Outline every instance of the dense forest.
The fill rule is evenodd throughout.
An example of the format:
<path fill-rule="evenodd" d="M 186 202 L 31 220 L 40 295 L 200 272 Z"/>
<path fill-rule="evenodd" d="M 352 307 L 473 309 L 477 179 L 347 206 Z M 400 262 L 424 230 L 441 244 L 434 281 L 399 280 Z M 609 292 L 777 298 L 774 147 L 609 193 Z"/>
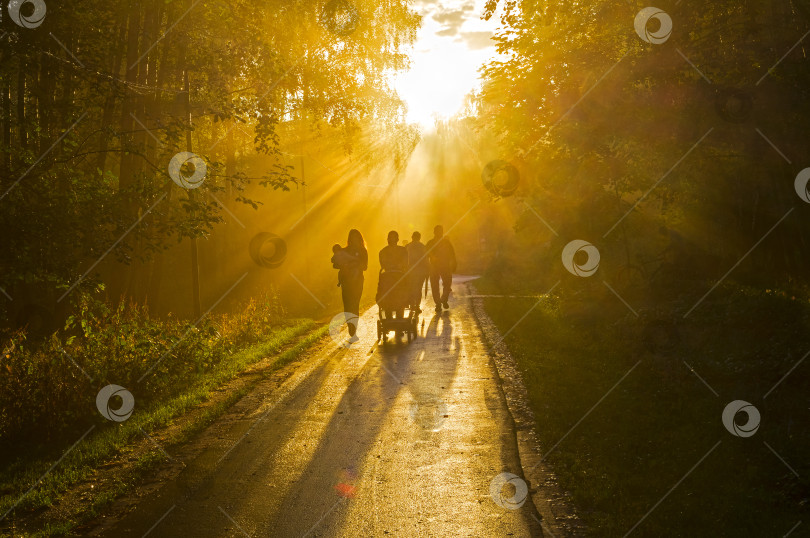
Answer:
<path fill-rule="evenodd" d="M 241 269 L 216 263 L 219 258 L 248 257 L 250 240 L 275 231 L 243 224 L 262 204 L 290 204 L 265 192 L 305 188 L 305 162 L 314 144 L 336 162 L 348 155 L 370 168 L 383 161 L 402 171 L 418 140 L 418 131 L 403 123 L 404 104 L 390 88 L 389 73 L 407 68 L 407 48 L 420 21 L 405 3 L 353 4 L 338 1 L 322 5 L 288 2 L 281 5 L 169 4 L 50 6 L 41 21 L 36 1 L 22 4 L 23 26 L 5 17 L 2 55 L 3 210 L 3 311 L 6 327 L 59 327 L 79 293 L 103 288 L 103 297 L 148 305 L 154 314 L 201 315 L 199 266 L 218 282 L 238 279 Z M 509 163 L 519 177 L 509 217 L 516 219 L 517 243 L 499 246 L 499 263 L 530 274 L 538 263 L 549 287 L 564 268 L 556 260 L 562 238 L 581 237 L 599 245 L 603 272 L 614 285 L 631 293 L 655 271 L 697 279 L 718 277 L 776 224 L 781 224 L 734 276 L 764 286 L 776 278 L 801 288 L 806 260 L 802 201 L 796 198 L 794 179 L 802 168 L 800 127 L 806 110 L 802 24 L 809 8 L 800 2 L 715 4 L 700 13 L 676 6 L 664 13 L 675 27 L 663 43 L 647 43 L 634 32 L 627 5 L 595 3 L 511 2 L 503 6 L 504 31 L 497 36 L 500 57 L 484 69 L 484 87 L 471 101 L 466 119 L 452 120 L 439 135 L 460 148 L 475 146 L 477 168 L 451 164 L 452 186 L 487 202 L 488 192 L 473 181 L 491 161 Z M 191 178 L 195 162 L 205 168 L 203 189 L 172 181 L 170 167 Z M 203 303 L 211 304 L 224 289 L 203 286 Z M 498 221 L 485 232 L 500 237 L 513 226 Z M 197 242 L 206 238 L 206 255 L 200 261 Z M 214 230 L 216 224 L 233 221 L 241 225 Z M 173 283 L 181 274 L 183 294 Z"/>
<path fill-rule="evenodd" d="M 524 208 L 516 227 L 524 242 L 518 246 L 538 253 L 538 257 L 515 256 L 511 262 L 529 273 L 533 265 L 562 268 L 553 262 L 567 239 L 582 238 L 599 245 L 605 279 L 632 291 L 642 278 L 630 273 L 652 263 L 667 249 L 671 274 L 682 280 L 719 278 L 778 222 L 782 223 L 735 274 L 736 279 L 766 286 L 777 282 L 800 288 L 806 284 L 807 251 L 806 200 L 797 197 L 793 180 L 808 163 L 801 162 L 804 143 L 800 132 L 808 112 L 805 33 L 810 13 L 810 5 L 800 1 L 770 2 L 715 2 L 697 9 L 682 3 L 659 6 L 670 32 L 649 43 L 633 30 L 634 11 L 627 2 L 508 2 L 504 16 L 505 30 L 497 36 L 499 50 L 507 57 L 486 66 L 485 84 L 477 102 L 476 127 L 500 143 L 503 153 L 522 173 L 521 193 L 532 210 Z M 653 16 L 642 28 L 655 35 L 663 23 Z M 547 241 L 555 242 L 555 249 L 540 248 Z M 538 213 L 554 230 L 547 228 L 533 212 Z M 547 275 L 548 287 L 557 279 Z M 793 207 L 796 211 L 780 222 Z"/>
<path fill-rule="evenodd" d="M 86 526 L 166 462 L 144 439 L 182 447 L 251 390 L 331 336 L 342 289 L 328 258 L 353 227 L 364 233 L 369 260 L 361 308 L 374 307 L 379 252 L 390 229 L 404 242 L 440 223 L 455 244 L 459 274 L 473 275 L 455 287 L 450 318 L 422 316 L 437 341 L 440 320 L 458 356 L 480 343 L 482 364 L 507 347 L 522 378 L 544 458 L 582 518 L 584 534 L 597 536 L 650 535 L 761 535 L 774 529 L 783 534 L 808 515 L 806 399 L 810 312 L 810 166 L 803 129 L 810 112 L 810 0 L 684 2 L 668 0 L 653 7 L 625 0 L 487 0 L 477 19 L 498 21 L 493 53 L 459 113 L 426 126 L 407 121 L 408 103 L 395 89 L 395 77 L 409 70 L 428 0 L 272 0 L 12 1 L 0 6 L 0 457 L 0 532 L 57 535 L 86 531 Z M 719 419 L 729 401 L 758 406 L 763 428 L 752 444 Z M 95 406 L 101 386 L 135 394 L 136 412 L 117 422 Z M 469 342 L 482 320 L 451 327 L 462 304 L 479 301 L 502 338 Z M 419 369 L 406 350 L 386 357 L 376 343 L 362 360 L 379 361 L 383 388 L 400 361 Z M 475 2 L 445 3 L 432 19 L 446 21 L 480 8 Z M 80 490 L 115 459 L 124 469 L 92 494 Z M 662 503 L 715 448 L 725 459 L 704 466 L 673 497 Z M 424 374 L 448 391 L 455 378 Z"/>
<path fill-rule="evenodd" d="M 183 274 L 184 288 L 195 289 L 193 314 L 200 315 L 197 241 L 209 237 L 215 224 L 263 203 L 262 190 L 288 190 L 302 184 L 301 160 L 282 153 L 281 145 L 307 153 L 314 136 L 342 153 L 382 160 L 367 149 L 397 151 L 403 137 L 414 136 L 399 122 L 403 104 L 388 88 L 388 73 L 406 66 L 405 48 L 412 40 L 420 19 L 401 1 L 354 4 L 337 1 L 323 5 L 306 2 L 261 3 L 249 2 L 99 2 L 47 5 L 43 2 L 24 2 L 20 8 L 21 24 L 12 17 L 3 17 L 2 79 L 2 248 L 5 253 L 0 285 L 5 291 L 3 310 L 11 325 L 43 325 L 54 329 L 79 293 L 105 287 L 104 297 L 150 305 L 156 314 L 181 308 L 169 275 Z M 209 259 L 229 258 L 247 252 L 252 230 L 233 229 L 212 237 Z M 171 176 L 193 179 L 195 165 L 203 171 L 201 184 L 185 185 Z M 202 268 L 224 279 L 229 269 L 210 263 Z"/>
<path fill-rule="evenodd" d="M 487 298 L 487 307 L 521 366 L 542 444 L 556 451 L 548 457 L 595 536 L 752 536 L 805 534 L 809 491 L 804 467 L 809 439 L 801 425 L 806 419 L 808 327 L 808 212 L 806 143 L 801 132 L 808 113 L 808 36 L 810 4 L 800 1 L 686 3 L 667 1 L 645 9 L 643 4 L 595 0 L 586 2 L 531 1 L 502 3 L 504 29 L 495 38 L 502 56 L 488 64 L 465 127 L 480 138 L 475 147 L 482 152 L 498 147 L 502 186 L 515 176 L 521 180 L 495 203 L 513 226 L 514 234 L 504 234 L 479 287 L 489 293 L 548 293 L 548 300 Z M 752 432 L 737 434 L 747 421 L 719 424 L 721 412 L 736 403 L 755 410 Z"/>

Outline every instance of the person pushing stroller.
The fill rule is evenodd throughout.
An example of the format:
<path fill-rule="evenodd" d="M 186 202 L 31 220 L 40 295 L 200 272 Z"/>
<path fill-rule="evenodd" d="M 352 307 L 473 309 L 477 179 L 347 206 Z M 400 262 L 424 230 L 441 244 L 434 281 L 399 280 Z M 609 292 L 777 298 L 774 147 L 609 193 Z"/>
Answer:
<path fill-rule="evenodd" d="M 408 251 L 405 247 L 398 245 L 399 239 L 398 231 L 390 231 L 387 238 L 388 245 L 379 252 L 379 259 L 381 270 L 380 280 L 385 289 L 378 289 L 378 301 L 386 312 L 386 317 L 390 318 L 393 313 L 397 319 L 402 319 L 404 315 L 404 309 L 408 304 L 408 282 L 409 256 Z"/>
<path fill-rule="evenodd" d="M 417 327 L 419 316 L 412 304 L 408 249 L 398 244 L 400 235 L 395 231 L 391 231 L 388 235 L 388 245 L 379 252 L 380 270 L 376 299 L 378 307 L 377 334 L 378 339 L 384 344 L 387 340 L 389 332 L 394 332 L 397 339 L 403 335 L 407 335 L 409 342 L 417 337 L 418 331 Z"/>

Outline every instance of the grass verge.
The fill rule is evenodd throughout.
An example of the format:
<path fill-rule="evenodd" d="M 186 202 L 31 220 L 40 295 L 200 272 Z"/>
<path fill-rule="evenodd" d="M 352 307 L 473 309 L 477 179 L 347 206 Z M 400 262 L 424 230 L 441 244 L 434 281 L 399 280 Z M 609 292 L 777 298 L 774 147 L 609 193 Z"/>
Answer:
<path fill-rule="evenodd" d="M 682 315 L 692 304 L 669 303 L 634 314 L 610 294 L 551 297 L 543 300 L 523 319 L 537 299 L 487 298 L 484 307 L 502 334 L 511 330 L 505 340 L 524 377 L 546 460 L 569 492 L 591 536 L 768 536 L 787 534 L 799 521 L 810 519 L 810 438 L 807 403 L 810 363 L 800 361 L 810 347 L 810 335 L 805 329 L 810 318 L 809 301 L 770 290 L 741 289 L 728 285 L 715 290 L 712 297 L 684 319 Z M 736 437 L 724 427 L 721 416 L 726 404 L 742 399 L 755 405 L 762 417 L 759 429 L 752 437 Z M 501 291 L 485 281 L 480 286 L 481 292 Z M 738 414 L 736 423 L 745 423 L 746 414 Z"/>
<path fill-rule="evenodd" d="M 229 360 L 222 361 L 210 370 L 197 375 L 184 391 L 167 400 L 154 402 L 146 409 L 137 409 L 129 419 L 121 423 L 108 422 L 93 428 L 82 441 L 59 457 L 26 461 L 23 457 L 0 473 L 0 515 L 10 512 L 7 517 L 18 519 L 34 519 L 48 507 L 58 502 L 61 496 L 73 486 L 88 479 L 98 467 L 127 451 L 132 443 L 148 434 L 165 427 L 208 399 L 213 391 L 242 373 L 252 365 L 267 357 L 273 357 L 262 369 L 262 375 L 266 375 L 293 361 L 327 332 L 327 327 L 318 327 L 312 320 L 297 320 L 288 326 L 279 328 L 261 341 L 234 353 Z M 94 496 L 90 510 L 74 513 L 66 520 L 48 521 L 38 530 L 30 532 L 36 537 L 67 534 L 79 524 L 96 516 L 115 499 L 132 488 L 147 473 L 166 459 L 157 448 L 140 456 L 124 477 L 118 477 L 114 486 Z M 258 375 L 253 382 L 242 387 L 184 424 L 167 439 L 161 439 L 166 447 L 185 442 L 220 416 L 259 380 Z"/>

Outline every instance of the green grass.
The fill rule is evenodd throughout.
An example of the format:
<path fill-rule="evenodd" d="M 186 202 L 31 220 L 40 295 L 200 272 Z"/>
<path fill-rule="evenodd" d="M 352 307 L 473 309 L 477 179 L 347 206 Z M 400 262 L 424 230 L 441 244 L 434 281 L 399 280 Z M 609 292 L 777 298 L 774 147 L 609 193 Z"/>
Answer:
<path fill-rule="evenodd" d="M 327 332 L 328 327 L 317 327 L 312 320 L 298 320 L 292 324 L 278 329 L 266 338 L 237 352 L 208 371 L 196 376 L 185 391 L 165 401 L 155 402 L 145 410 L 138 408 L 127 421 L 120 423 L 106 423 L 96 428 L 49 473 L 44 477 L 40 483 L 18 503 L 14 511 L 19 515 L 31 514 L 54 503 L 65 490 L 89 477 L 98 466 L 126 450 L 129 444 L 142 437 L 141 430 L 149 433 L 167 425 L 207 399 L 213 390 L 235 377 L 251 365 L 266 357 L 274 357 L 270 366 L 262 372 L 266 374 L 294 360 Z M 0 515 L 10 509 L 18 500 L 55 462 L 57 458 L 27 461 L 23 458 L 0 473 Z M 130 489 L 140 476 L 164 461 L 165 457 L 156 448 L 140 459 L 134 467 L 130 479 L 94 499 L 91 510 L 72 521 L 50 523 L 40 534 L 46 536 L 65 534 L 81 521 L 94 517 L 116 498 Z M 248 386 L 231 394 L 223 401 L 207 409 L 192 421 L 184 425 L 177 435 L 167 442 L 166 446 L 185 442 L 216 419 L 249 390 Z"/>
<path fill-rule="evenodd" d="M 810 349 L 810 303 L 770 291 L 741 290 L 722 286 L 684 321 L 682 304 L 670 304 L 635 316 L 606 293 L 545 299 L 505 339 L 524 376 L 544 451 L 559 443 L 546 460 L 568 492 L 592 536 L 624 536 L 683 478 L 678 486 L 632 531 L 634 536 L 783 536 L 800 520 L 810 518 L 810 441 L 807 381 L 810 364 L 802 364 L 764 400 L 765 393 Z M 760 428 L 752 438 L 731 436 L 720 420 L 725 405 L 738 398 L 753 403 L 763 416 Z M 534 300 L 489 298 L 484 307 L 502 332 L 508 331 L 533 304 Z M 802 478 L 797 478 L 765 445 L 766 441 Z M 688 476 L 684 477 L 719 440 L 720 444 Z M 683 363 L 687 362 L 712 388 L 708 388 Z M 484 282 L 481 289 L 494 290 Z"/>

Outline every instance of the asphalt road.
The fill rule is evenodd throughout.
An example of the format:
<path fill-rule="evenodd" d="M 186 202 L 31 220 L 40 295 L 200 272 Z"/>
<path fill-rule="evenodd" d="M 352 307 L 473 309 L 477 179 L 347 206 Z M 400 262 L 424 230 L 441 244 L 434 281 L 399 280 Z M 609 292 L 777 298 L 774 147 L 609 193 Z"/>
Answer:
<path fill-rule="evenodd" d="M 451 302 L 452 309 L 438 317 L 427 311 L 417 341 L 375 345 L 377 307 L 364 314 L 360 323 L 360 340 L 347 349 L 331 342 L 308 360 L 276 392 L 236 420 L 180 473 L 179 477 L 141 499 L 128 515 L 102 533 L 108 536 L 161 536 L 184 537 L 261 536 L 301 537 L 306 536 L 543 536 L 531 498 L 518 509 L 502 508 L 490 496 L 491 480 L 504 471 L 520 475 L 514 428 L 491 361 L 467 299 L 459 298 Z M 503 494 L 508 498 L 512 493 L 507 485 Z"/>

